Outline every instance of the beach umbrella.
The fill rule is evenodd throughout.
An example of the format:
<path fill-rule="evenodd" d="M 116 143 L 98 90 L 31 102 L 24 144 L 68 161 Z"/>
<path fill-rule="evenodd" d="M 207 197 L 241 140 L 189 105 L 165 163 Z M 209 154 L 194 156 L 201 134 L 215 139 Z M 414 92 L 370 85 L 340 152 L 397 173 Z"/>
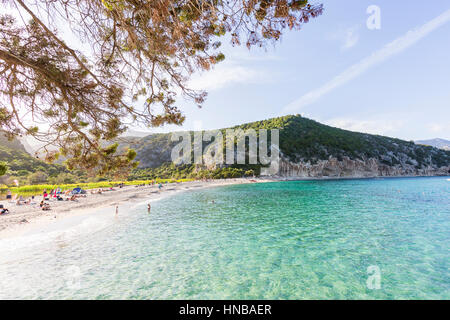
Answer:
<path fill-rule="evenodd" d="M 77 194 L 81 193 L 81 188 L 74 188 L 72 192 L 73 194 Z"/>

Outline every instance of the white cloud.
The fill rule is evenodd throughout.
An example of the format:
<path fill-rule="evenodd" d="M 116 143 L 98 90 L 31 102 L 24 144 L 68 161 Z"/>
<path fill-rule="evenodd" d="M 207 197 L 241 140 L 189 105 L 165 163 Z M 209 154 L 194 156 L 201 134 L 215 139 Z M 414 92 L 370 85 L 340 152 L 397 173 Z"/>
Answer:
<path fill-rule="evenodd" d="M 287 114 L 297 112 L 302 108 L 319 100 L 322 96 L 354 79 L 362 74 L 372 67 L 383 62 L 392 56 L 400 53 L 414 44 L 439 27 L 450 21 L 450 10 L 448 10 L 439 16 L 420 27 L 419 27 L 408 32 L 404 35 L 387 44 L 382 48 L 359 62 L 353 65 L 321 87 L 311 91 L 284 107 L 281 114 Z"/>
<path fill-rule="evenodd" d="M 275 62 L 283 60 L 281 57 L 276 55 L 273 53 L 269 53 L 266 51 L 258 51 L 255 49 L 249 50 L 244 46 L 234 46 L 236 47 L 229 48 L 226 61 L 233 63 L 238 62 Z"/>
<path fill-rule="evenodd" d="M 450 122 L 449 124 L 431 123 L 428 127 L 431 132 L 433 133 L 437 133 L 450 132 Z"/>
<path fill-rule="evenodd" d="M 234 84 L 252 84 L 266 82 L 268 78 L 265 72 L 247 67 L 233 64 L 219 64 L 211 70 L 196 75 L 191 79 L 189 87 L 198 90 L 205 90 L 209 91 L 222 88 Z"/>
<path fill-rule="evenodd" d="M 404 121 L 400 120 L 388 120 L 384 119 L 368 120 L 364 120 L 348 118 L 333 118 L 322 122 L 328 125 L 339 128 L 357 132 L 362 132 L 366 133 L 384 135 L 388 135 L 396 131 L 404 125 Z"/>

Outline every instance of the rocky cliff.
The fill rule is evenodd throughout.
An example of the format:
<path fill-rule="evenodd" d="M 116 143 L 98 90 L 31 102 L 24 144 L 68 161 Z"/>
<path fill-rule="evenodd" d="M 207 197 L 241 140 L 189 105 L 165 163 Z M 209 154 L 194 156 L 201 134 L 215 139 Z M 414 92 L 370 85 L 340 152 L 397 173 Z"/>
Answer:
<path fill-rule="evenodd" d="M 353 178 L 393 176 L 429 176 L 450 175 L 450 166 L 437 168 L 432 166 L 421 168 L 417 168 L 413 165 L 407 165 L 409 164 L 391 166 L 382 163 L 375 158 L 371 158 L 363 160 L 357 159 L 352 159 L 345 157 L 340 161 L 336 158 L 331 157 L 327 160 L 319 160 L 315 165 L 308 162 L 295 163 L 290 161 L 285 157 L 281 157 L 279 168 L 279 175 L 285 177 L 312 178 L 340 178 L 344 177 L 349 178 Z"/>

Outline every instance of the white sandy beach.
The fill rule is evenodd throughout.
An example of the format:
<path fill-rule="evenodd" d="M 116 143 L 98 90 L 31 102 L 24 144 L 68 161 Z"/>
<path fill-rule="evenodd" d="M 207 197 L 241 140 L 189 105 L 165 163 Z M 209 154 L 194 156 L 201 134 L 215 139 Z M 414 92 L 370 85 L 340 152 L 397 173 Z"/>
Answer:
<path fill-rule="evenodd" d="M 179 183 L 167 184 L 159 191 L 158 185 L 150 186 L 126 186 L 120 189 L 118 188 L 114 191 L 107 191 L 100 194 L 93 194 L 87 193 L 86 197 L 79 198 L 75 201 L 59 201 L 53 200 L 45 202 L 51 203 L 51 211 L 44 211 L 40 209 L 38 205 L 33 206 L 27 205 L 18 205 L 5 201 L 0 201 L 0 203 L 10 210 L 10 214 L 0 215 L 0 239 L 18 237 L 66 218 L 76 216 L 87 215 L 101 209 L 111 208 L 111 214 L 114 214 L 116 205 L 120 207 L 141 203 L 145 201 L 151 202 L 159 199 L 182 191 L 236 184 L 241 184 L 259 182 L 269 182 L 275 180 L 259 178 L 254 179 L 246 178 L 240 178 L 236 179 L 231 179 L 204 181 L 196 181 Z M 40 196 L 35 199 L 40 202 Z"/>

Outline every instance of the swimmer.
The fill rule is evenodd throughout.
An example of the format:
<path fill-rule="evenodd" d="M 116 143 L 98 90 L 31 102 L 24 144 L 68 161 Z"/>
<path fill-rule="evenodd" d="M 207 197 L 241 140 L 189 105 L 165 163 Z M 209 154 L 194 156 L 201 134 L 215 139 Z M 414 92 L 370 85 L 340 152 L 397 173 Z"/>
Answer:
<path fill-rule="evenodd" d="M 150 214 L 151 210 L 151 205 L 149 202 L 148 207 L 148 214 Z"/>

